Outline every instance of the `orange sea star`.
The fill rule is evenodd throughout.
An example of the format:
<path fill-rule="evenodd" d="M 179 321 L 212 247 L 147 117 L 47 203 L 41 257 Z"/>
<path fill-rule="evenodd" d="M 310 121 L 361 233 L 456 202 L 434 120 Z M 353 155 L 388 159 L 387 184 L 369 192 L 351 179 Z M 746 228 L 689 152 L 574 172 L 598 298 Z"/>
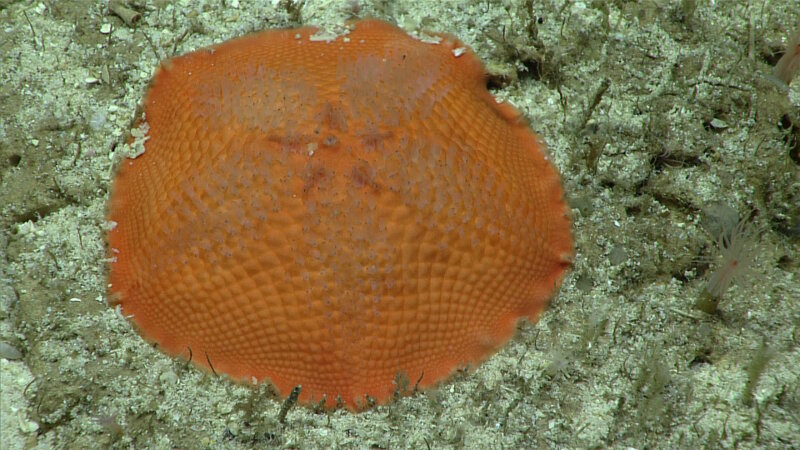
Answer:
<path fill-rule="evenodd" d="M 484 69 L 473 53 L 454 37 L 440 35 L 438 43 L 419 40 L 381 21 L 361 21 L 336 39 L 318 39 L 314 28 L 262 32 L 166 61 L 155 76 L 143 105 L 150 137 L 141 156 L 123 161 L 114 182 L 109 217 L 116 225 L 108 235 L 112 258 L 109 278 L 112 296 L 144 336 L 172 355 L 192 356 L 192 361 L 240 380 L 270 380 L 283 395 L 302 384 L 301 401 L 339 401 L 351 408 L 363 407 L 368 396 L 380 403 L 391 398 L 398 373 L 423 387 L 435 384 L 461 366 L 476 366 L 512 336 L 518 318 L 537 319 L 568 266 L 572 246 L 569 221 L 558 177 L 537 138 L 512 106 L 498 103 L 486 89 Z"/>

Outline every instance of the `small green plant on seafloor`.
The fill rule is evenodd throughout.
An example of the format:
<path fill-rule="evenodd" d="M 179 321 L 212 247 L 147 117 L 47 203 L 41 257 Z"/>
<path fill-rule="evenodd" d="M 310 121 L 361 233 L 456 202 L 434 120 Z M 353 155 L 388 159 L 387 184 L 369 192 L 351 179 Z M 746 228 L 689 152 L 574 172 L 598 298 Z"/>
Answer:
<path fill-rule="evenodd" d="M 711 273 L 703 290 L 694 306 L 702 311 L 709 314 L 715 313 L 723 296 L 733 282 L 743 279 L 751 272 L 756 254 L 756 246 L 759 240 L 759 234 L 747 216 L 731 228 L 723 224 L 715 240 L 720 261 L 715 270 Z"/>
<path fill-rule="evenodd" d="M 641 360 L 638 373 L 633 381 L 633 391 L 635 395 L 638 423 L 640 427 L 663 426 L 671 422 L 672 410 L 666 399 L 667 386 L 672 382 L 672 377 L 666 361 L 662 342 L 656 342 L 648 346 L 640 356 Z"/>
<path fill-rule="evenodd" d="M 775 351 L 766 345 L 766 339 L 762 339 L 762 343 L 755 352 L 747 368 L 747 381 L 744 388 L 742 396 L 742 400 L 745 405 L 751 406 L 753 402 L 755 389 L 768 364 L 775 355 Z"/>

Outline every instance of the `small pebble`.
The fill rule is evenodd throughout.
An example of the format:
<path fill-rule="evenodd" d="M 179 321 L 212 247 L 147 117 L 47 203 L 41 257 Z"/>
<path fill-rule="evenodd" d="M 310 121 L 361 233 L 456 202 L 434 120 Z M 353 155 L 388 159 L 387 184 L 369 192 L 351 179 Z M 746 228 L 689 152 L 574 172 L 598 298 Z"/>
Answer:
<path fill-rule="evenodd" d="M 227 403 L 218 403 L 216 408 L 218 413 L 224 415 L 229 414 L 232 412 L 233 408 L 231 404 Z"/>
<path fill-rule="evenodd" d="M 35 227 L 32 221 L 28 221 L 21 224 L 17 225 L 17 233 L 21 236 L 25 236 L 31 233 L 35 230 Z"/>
<path fill-rule="evenodd" d="M 4 342 L 0 342 L 0 357 L 9 360 L 18 360 L 22 359 L 22 353 L 18 349 L 11 345 Z"/>
<path fill-rule="evenodd" d="M 728 124 L 724 121 L 720 119 L 716 118 L 715 118 L 711 120 L 710 124 L 713 128 L 718 129 L 723 129 L 728 128 Z"/>
<path fill-rule="evenodd" d="M 28 420 L 20 419 L 19 427 L 22 432 L 26 434 L 31 434 L 38 431 L 39 426 L 36 422 Z"/>
<path fill-rule="evenodd" d="M 627 260 L 627 254 L 625 248 L 619 245 L 615 245 L 609 254 L 609 260 L 612 265 L 617 265 L 621 264 Z"/>
<path fill-rule="evenodd" d="M 100 31 L 103 34 L 110 34 L 111 32 L 111 25 L 110 23 L 106 23 L 101 26 Z"/>
<path fill-rule="evenodd" d="M 97 109 L 90 118 L 89 123 L 90 127 L 95 130 L 102 129 L 106 122 L 106 111 L 99 109 Z"/>
<path fill-rule="evenodd" d="M 178 383 L 178 377 L 173 370 L 168 370 L 159 375 L 159 379 L 162 384 L 169 385 L 173 385 Z"/>

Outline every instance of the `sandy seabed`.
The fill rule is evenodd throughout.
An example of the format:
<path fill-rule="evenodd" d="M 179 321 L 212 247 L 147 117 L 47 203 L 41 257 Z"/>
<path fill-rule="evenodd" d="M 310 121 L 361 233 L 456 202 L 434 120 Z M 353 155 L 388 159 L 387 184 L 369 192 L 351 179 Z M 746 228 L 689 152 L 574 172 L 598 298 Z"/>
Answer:
<path fill-rule="evenodd" d="M 797 1 L 747 2 L 644 1 L 635 3 L 518 1 L 308 1 L 301 9 L 276 1 L 132 1 L 127 5 L 141 15 L 134 29 L 100 1 L 0 1 L 0 448 L 484 448 L 787 448 L 800 445 L 800 129 L 800 79 L 787 88 L 770 74 L 800 18 Z M 262 29 L 310 24 L 336 29 L 352 16 L 384 18 L 407 29 L 451 32 L 473 47 L 487 66 L 494 94 L 517 105 L 544 140 L 563 178 L 574 221 L 576 260 L 558 295 L 537 324 L 520 324 L 517 337 L 480 367 L 439 387 L 360 414 L 294 407 L 281 425 L 277 419 L 281 404 L 264 388 L 244 387 L 195 369 L 152 348 L 106 302 L 105 210 L 110 182 L 139 102 L 158 63 L 165 58 Z M 750 271 L 723 294 L 718 311 L 710 316 L 693 307 L 718 263 L 715 234 L 719 224 L 748 217 L 756 234 L 747 247 L 754 260 Z"/>

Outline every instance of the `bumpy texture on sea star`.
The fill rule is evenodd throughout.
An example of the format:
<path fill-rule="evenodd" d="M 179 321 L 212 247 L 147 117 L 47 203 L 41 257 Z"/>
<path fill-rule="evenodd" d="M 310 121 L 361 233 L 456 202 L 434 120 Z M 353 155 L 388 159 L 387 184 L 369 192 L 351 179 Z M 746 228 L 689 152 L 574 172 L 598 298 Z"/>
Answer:
<path fill-rule="evenodd" d="M 131 315 L 141 333 L 166 351 L 239 380 L 272 382 L 284 396 L 301 384 L 301 400 L 357 408 L 390 400 L 400 378 L 427 388 L 464 366 L 475 367 L 512 336 L 518 318 L 537 319 L 567 268 L 572 246 L 569 221 L 558 175 L 548 161 L 542 145 L 513 107 L 498 103 L 486 89 L 483 66 L 473 53 L 454 37 L 420 40 L 382 21 L 360 21 L 344 36 L 326 36 L 314 28 L 263 32 L 172 59 L 157 72 L 143 105 L 149 130 L 144 155 L 122 161 L 112 189 L 109 219 L 117 225 L 109 232 L 111 293 L 125 315 Z"/>

